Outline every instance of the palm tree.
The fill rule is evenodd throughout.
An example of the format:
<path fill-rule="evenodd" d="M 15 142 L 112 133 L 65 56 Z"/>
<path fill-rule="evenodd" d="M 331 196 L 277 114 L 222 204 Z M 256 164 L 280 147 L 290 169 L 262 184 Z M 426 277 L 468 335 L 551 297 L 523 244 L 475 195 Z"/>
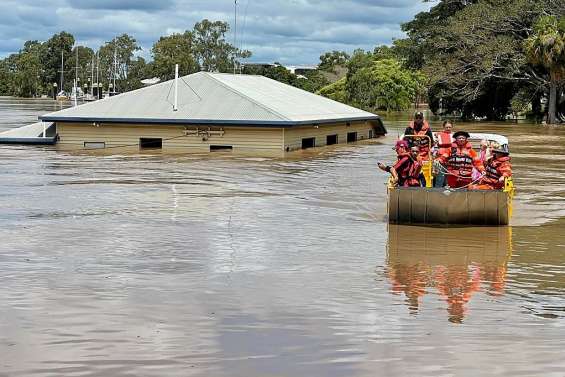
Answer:
<path fill-rule="evenodd" d="M 548 112 L 550 124 L 556 123 L 556 112 L 557 90 L 559 85 L 565 78 L 565 18 L 558 19 L 556 16 L 542 16 L 534 26 L 534 34 L 524 41 L 524 47 L 531 64 L 540 65 L 548 70 L 550 80 L 549 87 L 549 107 Z"/>

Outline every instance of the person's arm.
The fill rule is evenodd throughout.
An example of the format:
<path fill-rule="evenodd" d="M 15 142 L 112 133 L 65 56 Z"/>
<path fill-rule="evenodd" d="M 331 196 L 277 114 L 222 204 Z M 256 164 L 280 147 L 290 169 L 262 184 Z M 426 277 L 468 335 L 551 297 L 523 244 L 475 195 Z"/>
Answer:
<path fill-rule="evenodd" d="M 448 149 L 447 152 L 444 153 L 439 155 L 436 159 L 441 165 L 446 165 L 447 162 L 451 154 L 451 149 Z"/>
<path fill-rule="evenodd" d="M 385 165 L 380 162 L 378 162 L 377 165 L 381 170 L 388 172 L 390 172 L 390 166 Z"/>
<path fill-rule="evenodd" d="M 499 170 L 501 174 L 499 181 L 503 182 L 505 178 L 509 178 L 512 177 L 512 173 L 511 164 L 508 160 L 508 162 L 504 162 L 500 167 Z"/>
<path fill-rule="evenodd" d="M 390 170 L 390 172 L 392 176 L 394 182 L 397 183 L 398 181 L 398 174 L 395 168 L 393 167 L 391 167 Z"/>
<path fill-rule="evenodd" d="M 471 149 L 470 152 L 470 157 L 472 158 L 474 167 L 480 172 L 483 173 L 485 172 L 485 168 L 483 164 L 475 150 Z"/>

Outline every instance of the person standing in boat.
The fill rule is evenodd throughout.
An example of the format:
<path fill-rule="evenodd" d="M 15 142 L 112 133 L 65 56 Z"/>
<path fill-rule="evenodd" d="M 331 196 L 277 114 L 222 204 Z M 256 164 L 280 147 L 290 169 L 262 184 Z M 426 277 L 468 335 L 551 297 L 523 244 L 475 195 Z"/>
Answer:
<path fill-rule="evenodd" d="M 432 146 L 433 134 L 429 126 L 428 122 L 424 120 L 424 116 L 422 112 L 416 112 L 414 118 L 404 132 L 405 138 L 410 148 L 414 146 L 418 147 L 421 159 L 425 161 L 429 160 L 429 153 Z"/>
<path fill-rule="evenodd" d="M 484 173 L 485 169 L 477 153 L 473 150 L 472 146 L 468 141 L 470 134 L 464 131 L 459 131 L 453 134 L 455 141 L 451 147 L 447 149 L 447 152 L 439 156 L 437 160 L 442 165 L 447 167 L 447 185 L 452 188 L 458 188 L 467 187 L 473 183 L 472 172 L 474 166 L 480 173 Z"/>
<path fill-rule="evenodd" d="M 440 156 L 447 153 L 453 142 L 452 134 L 453 124 L 447 120 L 443 122 L 443 130 L 437 133 L 436 134 L 436 144 L 438 148 L 437 155 Z M 436 159 L 436 172 L 434 180 L 434 187 L 444 187 L 446 179 L 445 171 L 447 170 L 445 166 L 442 166 Z"/>
<path fill-rule="evenodd" d="M 416 146 L 409 150 L 408 143 L 404 140 L 400 140 L 396 142 L 395 148 L 397 155 L 397 162 L 392 166 L 386 166 L 380 162 L 377 164 L 380 169 L 391 174 L 395 183 L 401 187 L 416 187 L 420 186 L 419 176 L 421 171 L 422 164 L 419 160 L 419 150 Z"/>

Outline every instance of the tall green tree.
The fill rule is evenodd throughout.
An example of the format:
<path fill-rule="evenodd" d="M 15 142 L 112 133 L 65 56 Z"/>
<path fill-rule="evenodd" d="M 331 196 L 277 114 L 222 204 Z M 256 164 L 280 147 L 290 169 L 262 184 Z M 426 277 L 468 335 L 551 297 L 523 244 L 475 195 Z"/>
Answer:
<path fill-rule="evenodd" d="M 331 72 L 335 72 L 337 67 L 342 67 L 346 65 L 350 58 L 349 54 L 343 51 L 334 50 L 334 51 L 324 53 L 320 57 L 320 62 L 318 66 L 318 69 L 325 71 Z"/>
<path fill-rule="evenodd" d="M 381 59 L 374 60 L 370 66 L 359 69 L 353 75 L 347 79 L 346 87 L 349 101 L 357 106 L 370 110 L 377 109 L 383 109 L 387 111 L 408 109 L 412 103 L 416 100 L 422 85 L 423 76 L 415 73 L 402 67 L 401 62 L 395 59 Z"/>
<path fill-rule="evenodd" d="M 464 117 L 484 116 L 490 119 L 503 119 L 510 110 L 513 94 L 526 88 L 540 88 L 546 80 L 542 71 L 528 62 L 523 49 L 523 42 L 531 33 L 533 23 L 540 15 L 556 13 L 555 0 L 485 0 L 463 1 L 442 0 L 428 11 L 418 14 L 415 19 L 403 26 L 411 42 L 395 44 L 408 57 L 406 67 L 422 67 L 423 72 L 430 77 L 429 97 L 432 110 L 437 111 L 441 99 L 444 109 L 454 112 L 461 112 Z"/>
<path fill-rule="evenodd" d="M 13 77 L 13 86 L 12 93 L 17 96 L 24 97 L 33 97 L 39 95 L 42 90 L 42 67 L 40 58 L 43 52 L 43 47 L 41 43 L 37 41 L 27 41 L 24 45 L 24 47 L 17 56 L 15 62 L 15 74 Z"/>
<path fill-rule="evenodd" d="M 179 64 L 179 73 L 181 76 L 193 73 L 199 71 L 200 69 L 195 56 L 194 41 L 193 33 L 189 31 L 184 32 L 162 37 L 154 44 L 151 51 L 153 59 L 153 74 L 163 80 L 168 80 L 174 78 L 174 68 L 175 64 Z"/>
<path fill-rule="evenodd" d="M 100 71 L 106 87 L 113 82 L 115 77 L 116 87 L 112 90 L 119 91 L 126 91 L 131 90 L 133 83 L 128 80 L 128 71 L 134 57 L 135 53 L 141 49 L 135 38 L 127 34 L 123 34 L 107 42 L 99 49 Z"/>
<path fill-rule="evenodd" d="M 193 39 L 194 55 L 199 65 L 204 71 L 215 72 L 228 72 L 238 66 L 238 59 L 247 58 L 251 56 L 251 52 L 247 50 L 241 50 L 227 42 L 225 38 L 226 34 L 229 30 L 229 26 L 227 22 L 204 19 L 200 22 L 196 23 L 192 31 Z"/>
<path fill-rule="evenodd" d="M 549 79 L 549 98 L 548 115 L 549 123 L 554 124 L 557 120 L 556 108 L 558 87 L 563 84 L 565 77 L 565 16 L 560 19 L 554 16 L 541 16 L 534 26 L 534 33 L 524 43 L 524 47 L 529 60 L 533 64 L 541 66 L 548 71 Z"/>
<path fill-rule="evenodd" d="M 76 85 L 84 89 L 85 83 L 87 86 L 92 74 L 93 60 L 95 56 L 95 52 L 91 48 L 81 45 L 77 45 L 72 49 L 71 54 L 65 63 L 65 71 L 70 85 L 72 86 L 76 78 L 78 77 Z"/>
<path fill-rule="evenodd" d="M 60 87 L 61 69 L 61 54 L 63 54 L 64 61 L 68 61 L 72 54 L 72 49 L 75 43 L 75 39 L 73 35 L 67 32 L 63 31 L 54 35 L 44 43 L 45 50 L 41 57 L 41 62 L 43 69 L 43 79 L 44 85 L 51 87 L 55 82 L 58 86 L 59 91 L 65 89 Z M 64 85 L 68 90 L 72 85 L 72 79 L 70 81 L 66 79 Z M 63 76 L 71 75 L 72 72 L 65 72 Z"/>

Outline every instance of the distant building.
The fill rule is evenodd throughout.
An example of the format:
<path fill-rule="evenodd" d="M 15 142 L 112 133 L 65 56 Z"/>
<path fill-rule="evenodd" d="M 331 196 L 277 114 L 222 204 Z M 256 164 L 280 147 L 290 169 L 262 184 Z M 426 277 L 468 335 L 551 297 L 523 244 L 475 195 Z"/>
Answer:
<path fill-rule="evenodd" d="M 308 72 L 317 70 L 318 67 L 314 65 L 305 65 L 299 66 L 290 65 L 286 66 L 283 66 L 292 73 L 299 76 L 304 76 Z"/>
<path fill-rule="evenodd" d="M 154 78 L 150 78 L 142 80 L 141 79 L 141 83 L 145 86 L 149 86 L 154 85 L 162 81 L 161 80 L 161 79 L 157 77 L 152 77 Z"/>
<path fill-rule="evenodd" d="M 199 72 L 178 79 L 178 106 L 175 112 L 175 79 L 105 99 L 41 116 L 39 120 L 55 122 L 59 143 L 63 147 L 90 149 L 114 147 L 151 148 L 182 152 L 205 152 L 219 150 L 279 152 L 350 142 L 378 137 L 387 132 L 377 115 L 316 95 L 262 76 L 240 75 Z"/>

